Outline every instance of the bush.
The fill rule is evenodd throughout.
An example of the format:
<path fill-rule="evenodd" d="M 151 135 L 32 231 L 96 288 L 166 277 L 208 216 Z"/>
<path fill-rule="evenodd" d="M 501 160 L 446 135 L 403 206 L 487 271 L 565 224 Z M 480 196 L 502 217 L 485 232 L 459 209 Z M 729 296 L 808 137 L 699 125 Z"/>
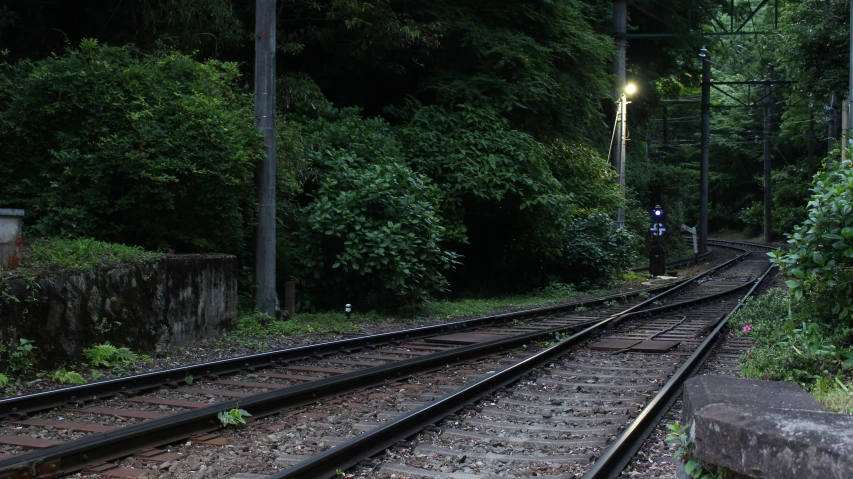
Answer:
<path fill-rule="evenodd" d="M 853 334 L 847 329 L 837 329 L 830 325 L 809 319 L 796 303 L 792 303 L 788 292 L 776 288 L 764 295 L 750 299 L 728 322 L 735 330 L 752 338 L 755 345 L 745 354 L 743 370 L 748 378 L 792 381 L 807 385 L 822 377 L 833 377 L 843 369 L 853 366 L 853 361 L 844 361 L 853 356 L 853 350 L 849 346 Z"/>
<path fill-rule="evenodd" d="M 252 127 L 252 99 L 234 88 L 239 79 L 238 65 L 213 61 L 202 63 L 175 52 L 144 54 L 130 46 L 119 48 L 99 45 L 95 40 L 84 40 L 79 48 L 35 62 L 28 61 L 0 66 L 0 145 L 5 153 L 0 160 L 0 203 L 27 209 L 28 223 L 43 235 L 68 234 L 159 249 L 241 252 L 252 229 L 249 220 L 254 209 L 253 171 L 261 155 L 261 140 Z"/>
<path fill-rule="evenodd" d="M 443 272 L 455 264 L 456 255 L 443 248 L 446 233 L 437 209 L 439 190 L 428 178 L 407 166 L 400 145 L 382 119 L 362 119 L 356 109 L 338 110 L 317 101 L 309 115 L 300 116 L 303 147 L 310 164 L 301 207 L 288 239 L 281 243 L 290 250 L 285 253 L 294 276 L 304 281 L 314 303 L 341 305 L 345 302 L 356 302 L 368 307 L 391 307 L 423 299 L 425 294 L 444 291 L 448 285 Z"/>
<path fill-rule="evenodd" d="M 608 285 L 614 278 L 614 274 L 625 270 L 631 262 L 633 255 L 632 245 L 636 242 L 636 237 L 626 229 L 613 231 L 611 218 L 603 213 L 597 213 L 587 218 L 576 218 L 568 223 L 565 229 L 564 238 L 560 258 L 553 263 L 551 274 L 563 281 L 575 284 L 582 288 Z"/>
<path fill-rule="evenodd" d="M 804 300 L 804 305 L 810 314 L 828 323 L 839 327 L 853 324 L 851 316 L 853 309 L 853 164 L 850 160 L 832 165 L 826 171 L 816 175 L 807 211 L 808 217 L 801 226 L 795 226 L 793 235 L 788 235 L 791 246 L 787 252 L 777 251 L 772 254 L 772 259 L 791 279 L 786 282 L 796 300 Z"/>

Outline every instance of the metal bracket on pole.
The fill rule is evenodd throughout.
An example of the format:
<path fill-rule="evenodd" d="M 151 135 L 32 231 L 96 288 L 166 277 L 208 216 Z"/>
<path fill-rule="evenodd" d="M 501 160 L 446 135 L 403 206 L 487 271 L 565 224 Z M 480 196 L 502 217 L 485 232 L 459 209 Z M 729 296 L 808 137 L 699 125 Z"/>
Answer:
<path fill-rule="evenodd" d="M 693 244 L 694 255 L 698 255 L 698 241 L 697 232 L 696 228 L 686 226 L 683 224 L 679 227 L 684 231 L 688 232 L 692 234 Z"/>

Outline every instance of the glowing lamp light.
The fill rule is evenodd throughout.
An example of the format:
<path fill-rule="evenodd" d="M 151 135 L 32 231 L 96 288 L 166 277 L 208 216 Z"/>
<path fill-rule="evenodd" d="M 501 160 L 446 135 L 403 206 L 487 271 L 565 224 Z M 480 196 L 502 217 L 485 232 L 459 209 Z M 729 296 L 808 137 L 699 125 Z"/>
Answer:
<path fill-rule="evenodd" d="M 632 83 L 628 83 L 625 87 L 625 93 L 629 95 L 636 93 L 637 89 L 636 85 Z"/>

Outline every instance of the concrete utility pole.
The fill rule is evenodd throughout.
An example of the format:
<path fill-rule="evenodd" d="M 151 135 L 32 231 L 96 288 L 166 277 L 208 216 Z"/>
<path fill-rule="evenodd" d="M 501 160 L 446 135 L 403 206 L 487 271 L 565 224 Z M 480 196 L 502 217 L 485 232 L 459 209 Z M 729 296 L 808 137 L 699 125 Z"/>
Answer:
<path fill-rule="evenodd" d="M 807 164 L 808 178 L 810 182 L 814 174 L 814 154 L 815 144 L 814 121 L 814 113 L 811 109 L 810 111 L 808 129 L 808 149 Z"/>
<path fill-rule="evenodd" d="M 836 123 L 837 119 L 837 111 L 836 106 L 837 100 L 836 93 L 831 93 L 830 106 L 828 114 L 828 153 L 832 151 L 835 146 L 836 142 L 837 127 Z"/>
<path fill-rule="evenodd" d="M 771 180 L 771 165 L 772 143 L 771 127 L 772 111 L 772 85 L 770 82 L 764 83 L 764 186 L 764 242 L 769 244 L 772 240 L 772 226 L 771 207 L 772 203 Z"/>
<path fill-rule="evenodd" d="M 698 228 L 699 238 L 699 253 L 703 255 L 707 250 L 708 226 L 709 170 L 710 113 L 711 64 L 709 54 L 703 46 L 702 58 L 703 68 L 702 77 L 701 122 L 701 153 L 702 151 L 700 170 L 700 215 Z"/>
<path fill-rule="evenodd" d="M 615 98 L 619 103 L 617 114 L 620 124 L 616 130 L 615 136 L 616 153 L 613 160 L 614 167 L 618 175 L 617 182 L 623 189 L 625 184 L 624 171 L 625 151 L 624 147 L 625 137 L 625 118 L 624 91 L 626 84 L 626 46 L 627 14 L 627 6 L 625 0 L 613 0 L 614 18 L 614 31 L 616 38 L 617 53 L 614 62 L 614 68 L 617 79 L 615 89 Z M 624 208 L 620 207 L 617 211 L 616 222 L 619 229 L 624 227 Z"/>
<path fill-rule="evenodd" d="M 271 315 L 276 315 L 276 283 L 275 217 L 276 209 L 276 147 L 275 102 L 276 68 L 275 48 L 276 42 L 276 0 L 256 0 L 255 69 L 255 116 L 256 128 L 264 137 L 264 157 L 258 166 L 257 174 L 258 200 L 259 205 L 256 241 L 254 276 L 257 287 L 255 296 L 258 309 L 262 312 Z"/>
<path fill-rule="evenodd" d="M 853 123 L 853 111 L 850 110 L 853 108 L 853 0 L 851 0 L 849 10 L 849 40 L 850 44 L 849 59 L 848 95 L 844 112 L 846 113 L 847 119 L 844 124 L 844 128 L 846 132 L 844 136 L 844 141 L 842 145 L 842 157 L 845 157 L 846 153 L 845 152 L 848 145 L 850 132 L 853 131 L 850 124 Z"/>
<path fill-rule="evenodd" d="M 841 154 L 841 161 L 847 160 L 846 147 L 848 143 L 849 127 L 849 117 L 850 103 L 849 99 L 844 99 L 842 103 L 841 118 L 841 138 L 840 142 Z"/>

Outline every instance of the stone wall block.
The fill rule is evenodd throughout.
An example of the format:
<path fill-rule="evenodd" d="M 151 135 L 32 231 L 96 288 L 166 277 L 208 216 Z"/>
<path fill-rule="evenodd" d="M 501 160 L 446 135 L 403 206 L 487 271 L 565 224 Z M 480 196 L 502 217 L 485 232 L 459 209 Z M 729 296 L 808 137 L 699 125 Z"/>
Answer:
<path fill-rule="evenodd" d="M 693 456 L 705 463 L 725 468 L 739 477 L 758 479 L 853 479 L 853 416 L 832 413 L 796 384 L 772 381 L 759 381 L 717 376 L 699 376 L 685 382 L 682 417 L 683 423 L 691 425 L 690 434 L 693 444 Z M 681 464 L 677 464 L 679 479 L 686 478 Z"/>
<path fill-rule="evenodd" d="M 166 304 L 166 323 L 169 333 L 168 341 L 171 345 L 184 344 L 192 344 L 214 336 L 220 331 L 233 325 L 237 310 L 237 259 L 233 255 L 172 255 L 165 260 L 164 265 L 166 272 L 165 290 Z"/>
<path fill-rule="evenodd" d="M 697 411 L 695 415 L 695 456 L 702 460 L 756 479 L 850 479 L 853 475 L 853 416 L 824 412 L 793 410 L 763 410 L 719 404 L 712 404 Z"/>
<path fill-rule="evenodd" d="M 73 363 L 79 361 L 85 348 L 107 341 L 119 346 L 127 346 L 139 352 L 152 352 L 162 335 L 173 346 L 187 345 L 217 336 L 236 319 L 237 287 L 237 257 L 226 255 L 169 255 L 161 262 L 138 263 L 98 269 L 90 272 L 68 271 L 29 271 L 18 269 L 3 277 L 0 287 L 6 297 L 0 296 L 0 340 L 5 344 L 16 344 L 19 338 L 32 339 L 47 363 L 38 367 L 56 367 L 62 363 Z M 37 301 L 30 300 L 34 286 L 37 293 Z M 18 301 L 8 300 L 13 295 Z"/>

